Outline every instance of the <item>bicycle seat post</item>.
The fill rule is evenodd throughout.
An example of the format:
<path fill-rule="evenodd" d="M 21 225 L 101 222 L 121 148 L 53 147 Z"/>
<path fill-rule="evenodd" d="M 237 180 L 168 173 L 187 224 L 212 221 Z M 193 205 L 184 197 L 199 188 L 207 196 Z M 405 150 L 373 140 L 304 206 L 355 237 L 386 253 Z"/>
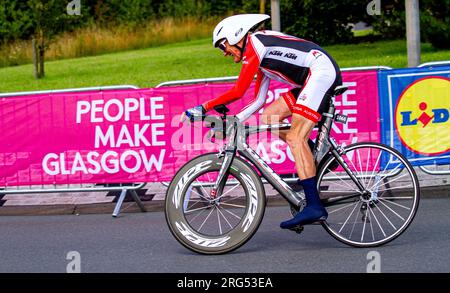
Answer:
<path fill-rule="evenodd" d="M 327 117 L 324 124 L 329 132 L 331 129 L 331 125 L 334 118 L 335 112 L 335 104 L 334 106 L 335 100 L 335 96 L 332 96 L 330 102 L 329 108 L 326 114 L 325 112 L 324 115 L 325 116 Z"/>
<path fill-rule="evenodd" d="M 314 152 L 314 159 L 317 167 L 320 162 L 324 156 L 330 149 L 331 145 L 328 138 L 331 130 L 332 123 L 334 119 L 335 111 L 335 106 L 334 104 L 335 100 L 335 96 L 332 96 L 330 100 L 329 107 L 327 112 L 322 113 L 323 118 L 322 121 L 316 141 Z"/>

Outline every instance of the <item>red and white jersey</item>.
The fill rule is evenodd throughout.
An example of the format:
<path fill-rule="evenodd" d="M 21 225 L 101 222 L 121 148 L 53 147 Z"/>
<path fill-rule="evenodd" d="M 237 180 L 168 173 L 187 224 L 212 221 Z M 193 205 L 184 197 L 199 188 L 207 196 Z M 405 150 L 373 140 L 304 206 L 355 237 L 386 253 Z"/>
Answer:
<path fill-rule="evenodd" d="M 307 80 L 312 70 L 330 71 L 334 74 L 339 71 L 338 67 L 334 60 L 320 47 L 314 43 L 278 32 L 272 31 L 261 31 L 252 34 L 247 37 L 247 44 L 242 59 L 243 65 L 237 81 L 233 88 L 222 95 L 204 104 L 204 106 L 207 111 L 220 104 L 226 104 L 242 97 L 251 84 L 256 73 L 257 77 L 255 91 L 255 101 L 251 103 L 241 112 L 237 116 L 242 122 L 257 111 L 264 105 L 269 85 L 271 79 L 277 80 L 298 88 L 303 86 Z"/>

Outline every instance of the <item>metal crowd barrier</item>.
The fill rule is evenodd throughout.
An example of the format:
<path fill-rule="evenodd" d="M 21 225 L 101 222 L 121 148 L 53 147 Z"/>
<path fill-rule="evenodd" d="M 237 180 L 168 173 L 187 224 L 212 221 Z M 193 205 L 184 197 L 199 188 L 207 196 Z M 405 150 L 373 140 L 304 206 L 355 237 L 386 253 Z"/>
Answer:
<path fill-rule="evenodd" d="M 195 84 L 206 83 L 223 82 L 227 82 L 234 81 L 238 79 L 238 76 L 233 76 L 229 77 L 223 77 L 209 78 L 197 79 L 183 80 L 171 81 L 163 82 L 157 85 L 155 88 L 157 88 L 165 86 L 173 86 L 182 85 Z M 341 68 L 341 72 L 349 71 L 372 70 L 388 70 L 393 68 L 386 66 L 366 66 L 364 67 L 359 67 Z"/>
<path fill-rule="evenodd" d="M 417 66 L 418 68 L 427 67 L 439 66 L 446 65 L 450 65 L 450 60 L 446 60 L 444 61 L 438 61 L 428 62 L 421 64 Z"/>
<path fill-rule="evenodd" d="M 420 166 L 419 168 L 424 172 L 430 175 L 450 175 L 450 165 L 446 164 L 449 168 L 448 170 L 431 170 L 425 166 Z M 438 61 L 428 62 L 421 64 L 416 67 L 420 68 L 427 67 L 441 66 L 446 65 L 450 65 L 450 60 L 445 60 L 447 61 Z M 432 165 L 436 167 L 437 169 L 437 165 Z M 441 165 L 441 166 L 445 166 L 446 165 Z"/>
<path fill-rule="evenodd" d="M 56 193 L 79 192 L 84 192 L 119 191 L 121 192 L 112 214 L 113 218 L 119 215 L 121 207 L 126 196 L 127 192 L 129 192 L 133 199 L 139 207 L 141 211 L 145 212 L 146 210 L 137 193 L 136 190 L 143 188 L 147 183 L 135 183 L 131 184 L 127 184 L 119 184 L 116 186 L 108 186 L 108 184 L 69 184 L 59 185 L 55 184 L 51 185 L 15 186 L 14 188 L 6 186 L 0 186 L 0 194 L 20 194 L 43 193 Z M 124 89 L 139 89 L 139 87 L 132 85 L 119 85 L 115 86 L 89 87 L 68 89 L 20 92 L 0 94 L 0 97 L 5 98 L 25 95 L 38 94 L 65 93 L 70 93 L 86 91 L 98 91 Z"/>
<path fill-rule="evenodd" d="M 116 186 L 109 186 L 106 184 L 101 185 L 93 184 L 71 184 L 59 185 L 23 186 L 13 188 L 6 186 L 0 186 L 0 194 L 20 194 L 43 193 L 56 193 L 81 192 L 120 191 L 121 193 L 113 211 L 112 216 L 117 217 L 128 191 L 143 213 L 146 210 L 136 191 L 144 187 L 147 183 L 134 183 L 132 184 L 119 184 Z M 139 87 L 132 85 L 120 85 L 116 86 L 89 87 L 55 90 L 8 93 L 0 94 L 0 97 L 6 98 L 11 97 L 24 95 L 37 94 L 62 93 L 69 93 L 85 91 L 95 91 L 125 89 L 139 89 Z M 203 83 L 228 82 L 237 80 L 238 76 L 224 77 L 171 81 L 164 82 L 157 85 L 156 88 L 167 86 L 171 86 Z M 372 70 L 388 70 L 393 68 L 385 66 L 367 66 L 363 67 L 342 68 L 341 72 L 349 71 Z M 426 173 L 432 175 L 445 175 L 450 174 L 450 170 L 430 170 L 423 166 L 418 167 Z M 439 61 L 437 62 L 430 62 L 419 65 L 418 67 L 435 66 L 450 64 L 450 61 Z M 293 181 L 297 180 L 296 174 L 289 174 L 285 181 Z M 161 182 L 164 186 L 168 186 L 168 182 Z M 338 177 L 329 179 L 334 179 L 338 180 Z"/>

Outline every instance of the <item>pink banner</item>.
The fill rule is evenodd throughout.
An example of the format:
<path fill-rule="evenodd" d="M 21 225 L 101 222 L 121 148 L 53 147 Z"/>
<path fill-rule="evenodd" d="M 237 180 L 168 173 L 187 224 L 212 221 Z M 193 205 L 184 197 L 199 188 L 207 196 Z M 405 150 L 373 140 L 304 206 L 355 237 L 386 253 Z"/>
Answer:
<path fill-rule="evenodd" d="M 378 86 L 377 71 L 372 70 L 370 71 L 359 71 L 343 72 L 343 84 L 349 88 L 343 95 L 337 96 L 335 100 L 336 112 L 348 116 L 348 120 L 346 124 L 334 123 L 332 129 L 332 135 L 338 142 L 344 146 L 354 143 L 367 141 L 380 142 L 380 132 Z M 287 174 L 296 173 L 295 168 L 293 155 L 285 142 L 278 138 L 268 138 L 260 137 L 256 140 L 250 140 L 250 144 L 265 161 L 276 171 L 280 174 Z M 288 90 L 284 84 L 272 81 L 267 101 L 269 103 L 273 101 L 272 97 L 277 98 L 279 94 Z M 315 139 L 318 130 L 314 130 L 311 138 Z"/>
<path fill-rule="evenodd" d="M 201 153 L 218 150 L 218 145 L 210 142 L 205 138 L 206 129 L 197 124 L 193 127 L 180 124 L 179 115 L 185 109 L 199 104 L 229 89 L 233 84 L 226 83 L 134 90 L 119 90 L 31 95 L 0 99 L 0 128 L 2 132 L 2 143 L 0 147 L 0 186 L 38 185 L 45 184 L 114 183 L 170 181 L 178 169 L 191 158 Z M 340 142 L 348 144 L 358 141 L 379 141 L 379 121 L 376 71 L 344 72 L 344 80 L 350 91 L 336 99 L 337 109 L 350 117 L 347 124 L 336 124 L 333 129 L 335 138 Z M 251 139 L 250 145 L 279 173 L 294 173 L 293 157 L 283 141 L 261 135 Z M 267 98 L 267 105 L 289 89 L 283 84 L 272 82 Z M 254 97 L 252 87 L 243 98 L 229 106 L 234 115 Z M 258 123 L 258 118 L 252 119 L 249 123 Z"/>

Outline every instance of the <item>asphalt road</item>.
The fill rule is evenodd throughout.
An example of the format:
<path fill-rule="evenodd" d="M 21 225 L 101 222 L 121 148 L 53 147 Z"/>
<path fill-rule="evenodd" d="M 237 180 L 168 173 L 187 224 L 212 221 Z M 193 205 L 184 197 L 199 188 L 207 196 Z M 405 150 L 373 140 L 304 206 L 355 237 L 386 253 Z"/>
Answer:
<path fill-rule="evenodd" d="M 199 255 L 187 250 L 176 241 L 168 230 L 163 213 L 159 212 L 145 213 L 127 213 L 116 219 L 106 214 L 91 215 L 31 216 L 0 216 L 0 272 L 64 272 L 72 261 L 73 251 L 80 256 L 80 272 L 138 272 L 217 273 L 312 272 L 365 272 L 369 263 L 368 252 L 375 251 L 379 252 L 381 272 L 450 272 L 450 198 L 423 199 L 416 217 L 410 227 L 398 238 L 385 246 L 369 249 L 361 249 L 349 247 L 335 240 L 319 225 L 308 226 L 302 234 L 298 235 L 293 232 L 279 229 L 279 222 L 289 217 L 288 207 L 268 207 L 262 225 L 252 239 L 235 252 L 226 255 L 214 256 Z"/>

